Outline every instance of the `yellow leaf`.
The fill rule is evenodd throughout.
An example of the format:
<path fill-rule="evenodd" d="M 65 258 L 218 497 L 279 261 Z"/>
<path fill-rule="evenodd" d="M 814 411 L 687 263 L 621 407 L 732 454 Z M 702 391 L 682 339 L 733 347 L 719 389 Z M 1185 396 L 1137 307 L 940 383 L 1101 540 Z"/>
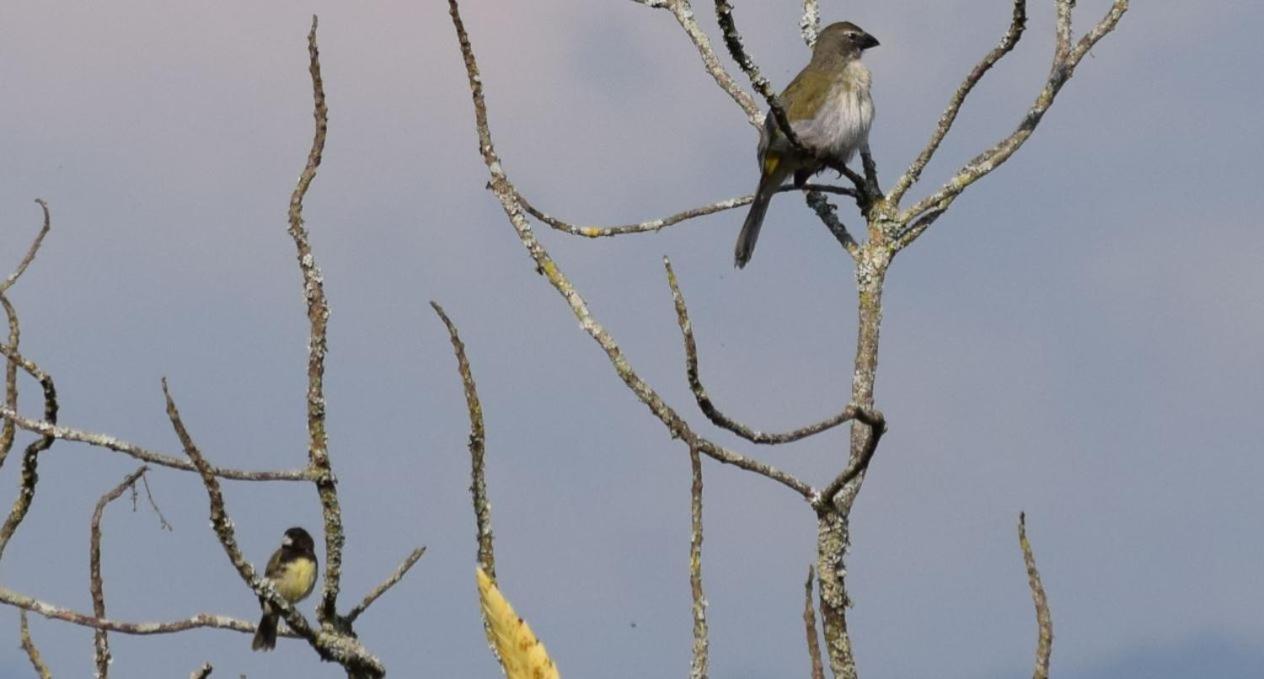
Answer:
<path fill-rule="evenodd" d="M 549 657 L 544 646 L 536 637 L 526 622 L 518 616 L 495 584 L 479 566 L 476 573 L 481 605 L 489 641 L 499 657 L 508 679 L 560 679 L 560 674 Z"/>

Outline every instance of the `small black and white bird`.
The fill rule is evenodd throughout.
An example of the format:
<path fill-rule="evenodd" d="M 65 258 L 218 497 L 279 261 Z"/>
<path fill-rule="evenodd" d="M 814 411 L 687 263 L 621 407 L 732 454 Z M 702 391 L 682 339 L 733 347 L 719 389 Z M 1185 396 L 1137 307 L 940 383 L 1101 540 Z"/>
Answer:
<path fill-rule="evenodd" d="M 272 555 L 266 567 L 265 576 L 272 582 L 278 593 L 289 602 L 295 603 L 305 598 L 312 592 L 317 578 L 318 568 L 313 539 L 307 531 L 300 527 L 292 527 L 285 531 L 281 545 Z M 252 643 L 252 650 L 272 650 L 276 646 L 278 614 L 266 600 L 261 598 L 263 613 Z"/>

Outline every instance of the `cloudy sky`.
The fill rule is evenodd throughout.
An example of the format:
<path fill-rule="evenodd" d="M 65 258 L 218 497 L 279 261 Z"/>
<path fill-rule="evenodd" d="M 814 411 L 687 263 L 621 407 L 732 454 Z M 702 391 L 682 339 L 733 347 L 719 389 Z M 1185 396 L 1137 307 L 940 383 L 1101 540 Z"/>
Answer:
<path fill-rule="evenodd" d="M 500 582 L 570 677 L 682 677 L 689 661 L 687 454 L 633 398 L 528 259 L 485 185 L 463 70 L 444 3 L 8 2 L 0 14 L 0 269 L 15 265 L 38 226 L 37 196 L 49 200 L 55 225 L 36 263 L 10 294 L 23 319 L 23 350 L 57 379 L 64 423 L 177 454 L 158 384 L 167 375 L 193 435 L 218 465 L 281 469 L 303 465 L 306 322 L 285 209 L 312 136 L 305 35 L 316 12 L 330 111 L 329 144 L 305 212 L 332 307 L 327 388 L 331 445 L 348 531 L 343 603 L 354 601 L 419 544 L 430 550 L 410 576 L 362 618 L 356 629 L 396 676 L 493 677 L 500 673 L 484 646 L 475 600 L 465 410 L 446 335 L 425 302 L 438 299 L 462 328 L 484 400 Z M 1141 1 L 1085 61 L 1033 138 L 1011 162 L 972 189 L 890 271 L 877 399 L 892 424 L 854 511 L 850 624 L 863 677 L 1014 677 L 1029 673 L 1036 632 L 1014 528 L 1025 509 L 1057 626 L 1054 665 L 1058 677 L 1258 677 L 1264 667 L 1261 405 L 1264 400 L 1264 257 L 1258 112 L 1264 104 L 1260 3 Z M 584 224 L 636 222 L 752 190 L 754 130 L 709 78 L 671 15 L 624 0 L 467 0 L 463 10 L 483 69 L 497 148 L 516 183 L 540 208 Z M 753 264 L 739 273 L 730 263 L 741 214 L 726 212 L 653 234 L 590 242 L 547 230 L 539 233 L 643 376 L 704 432 L 820 483 L 838 470 L 847 434 L 832 432 L 789 448 L 755 450 L 708 426 L 690 399 L 661 256 L 671 256 L 693 313 L 705 379 L 722 408 L 762 429 L 789 429 L 836 411 L 848 394 L 855 327 L 852 263 L 795 195 L 775 199 Z M 803 573 L 814 555 L 815 517 L 796 496 L 760 478 L 708 463 L 705 554 L 714 677 L 748 679 L 807 675 L 800 616 Z M 887 182 L 920 150 L 958 80 L 1005 30 L 1006 0 L 823 3 L 825 20 L 853 19 L 883 41 L 869 56 L 878 113 L 872 143 Z M 206 611 L 253 619 L 258 610 L 207 527 L 205 492 L 192 474 L 155 468 L 149 485 L 175 531 L 123 500 L 106 513 L 107 612 L 125 620 L 168 620 Z M 42 460 L 37 501 L 0 563 L 0 584 L 63 606 L 89 611 L 87 541 L 92 504 L 138 463 L 98 449 L 58 442 Z M 1052 1 L 1033 0 L 1028 36 L 977 90 L 913 199 L 1014 127 L 1038 90 L 1052 49 Z M 111 636 L 116 676 L 182 676 L 207 659 L 225 676 L 339 676 L 296 641 L 254 655 L 244 634 L 212 630 L 160 637 Z M 308 486 L 229 483 L 225 492 L 244 548 L 262 563 L 288 525 L 320 526 L 318 498 Z M 751 51 L 774 82 L 785 85 L 808 56 L 797 32 L 800 2 L 747 2 L 736 9 Z M 91 631 L 33 617 L 33 634 L 58 677 L 91 673 Z M 1 676 L 27 674 L 12 608 L 0 617 Z M 19 466 L 14 456 L 0 473 L 0 507 L 12 502 Z M 1080 2 L 1080 29 L 1104 13 L 1105 0 Z M 34 386 L 24 383 L 23 413 L 40 413 Z M 699 21 L 715 36 L 709 3 L 698 2 Z"/>

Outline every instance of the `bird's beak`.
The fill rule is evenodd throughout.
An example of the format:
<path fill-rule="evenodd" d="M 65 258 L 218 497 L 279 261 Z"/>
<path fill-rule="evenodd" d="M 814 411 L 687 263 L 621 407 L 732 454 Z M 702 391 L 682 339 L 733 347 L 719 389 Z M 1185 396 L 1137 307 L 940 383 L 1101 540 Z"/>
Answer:
<path fill-rule="evenodd" d="M 880 42 L 875 38 L 873 36 L 866 33 L 862 39 L 861 45 L 862 49 L 867 49 L 879 46 Z"/>

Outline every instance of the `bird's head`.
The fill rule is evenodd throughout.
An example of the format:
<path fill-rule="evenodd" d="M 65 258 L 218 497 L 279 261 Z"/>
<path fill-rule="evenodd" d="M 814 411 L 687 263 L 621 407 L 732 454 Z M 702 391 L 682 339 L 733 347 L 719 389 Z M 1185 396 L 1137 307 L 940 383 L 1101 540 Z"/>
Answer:
<path fill-rule="evenodd" d="M 848 57 L 852 58 L 857 57 L 865 50 L 880 45 L 879 41 L 856 25 L 850 22 L 838 22 L 825 27 L 818 35 L 813 54 Z"/>
<path fill-rule="evenodd" d="M 314 551 L 314 541 L 308 532 L 304 529 L 300 527 L 292 527 L 285 531 L 282 541 L 282 546 L 286 548 L 295 549 L 301 551 Z"/>

